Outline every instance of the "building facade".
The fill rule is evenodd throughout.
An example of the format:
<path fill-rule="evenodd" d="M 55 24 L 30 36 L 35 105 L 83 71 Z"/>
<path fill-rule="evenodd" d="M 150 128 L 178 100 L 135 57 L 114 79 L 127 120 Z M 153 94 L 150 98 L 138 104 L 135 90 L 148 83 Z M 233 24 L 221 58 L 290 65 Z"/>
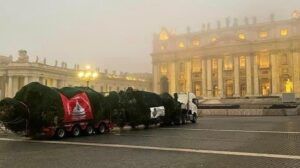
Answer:
<path fill-rule="evenodd" d="M 54 65 L 48 65 L 45 58 L 42 62 L 37 58 L 35 62 L 30 62 L 26 50 L 20 50 L 18 58 L 14 62 L 12 56 L 0 56 L 0 100 L 5 97 L 13 97 L 18 90 L 25 85 L 31 82 L 39 82 L 50 87 L 57 87 L 59 88 L 67 86 L 86 86 L 86 81 L 83 81 L 78 78 L 78 72 L 81 71 L 78 64 L 73 67 L 75 68 L 68 68 L 66 63 L 62 62 L 59 66 L 57 60 Z M 95 90 L 99 92 L 103 92 L 116 91 L 123 90 L 129 87 L 133 87 L 135 89 L 150 91 L 152 90 L 151 74 L 140 74 L 118 73 L 114 72 L 110 73 L 105 70 L 103 73 L 97 70 L 99 75 L 95 80 L 91 81 L 89 86 Z"/>
<path fill-rule="evenodd" d="M 295 11 L 291 19 L 276 21 L 271 14 L 269 21 L 262 23 L 257 23 L 256 18 L 245 18 L 244 23 L 239 25 L 237 19 L 232 20 L 226 19 L 224 27 L 217 21 L 217 28 L 211 29 L 210 24 L 202 25 L 202 30 L 198 32 L 190 32 L 188 27 L 186 34 L 176 34 L 163 28 L 160 33 L 154 35 L 153 44 L 152 62 L 153 66 L 153 88 L 155 92 L 160 92 L 167 91 L 171 93 L 178 92 L 193 92 L 200 97 L 235 97 L 258 96 L 278 96 L 285 92 L 294 92 L 298 97 L 300 93 L 300 13 Z"/>

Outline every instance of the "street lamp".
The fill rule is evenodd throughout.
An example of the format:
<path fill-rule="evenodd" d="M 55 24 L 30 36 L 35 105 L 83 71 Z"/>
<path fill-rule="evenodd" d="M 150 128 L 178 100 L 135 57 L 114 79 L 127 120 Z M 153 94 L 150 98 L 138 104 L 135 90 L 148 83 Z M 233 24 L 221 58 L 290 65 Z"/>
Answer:
<path fill-rule="evenodd" d="M 95 71 L 90 70 L 90 68 L 88 65 L 85 70 L 80 71 L 78 74 L 79 79 L 84 80 L 82 81 L 86 81 L 87 88 L 88 87 L 89 87 L 90 80 L 91 81 L 95 80 L 98 76 L 98 73 Z"/>

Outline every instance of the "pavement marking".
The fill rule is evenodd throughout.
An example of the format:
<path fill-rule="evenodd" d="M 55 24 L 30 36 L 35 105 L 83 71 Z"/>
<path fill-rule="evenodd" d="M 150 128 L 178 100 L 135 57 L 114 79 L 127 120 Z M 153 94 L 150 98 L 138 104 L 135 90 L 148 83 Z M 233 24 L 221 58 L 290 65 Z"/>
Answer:
<path fill-rule="evenodd" d="M 222 132 L 233 132 L 250 133 L 262 133 L 279 134 L 300 134 L 300 132 L 281 131 L 271 131 L 255 130 L 232 130 L 216 129 L 201 129 L 185 128 L 161 128 L 159 129 L 172 130 L 179 130 L 196 131 L 205 131 Z"/>
<path fill-rule="evenodd" d="M 238 156 L 259 157 L 268 158 L 289 159 L 300 160 L 300 156 L 298 155 L 285 155 L 277 154 L 257 153 L 241 152 L 227 151 L 207 150 L 196 149 L 184 148 L 176 148 L 164 147 L 144 146 L 131 145 L 119 144 L 113 144 L 93 143 L 76 142 L 62 141 L 41 141 L 26 139 L 24 139 L 0 138 L 0 141 L 21 142 L 35 143 L 48 144 L 53 144 L 70 145 L 81 146 L 100 147 L 121 148 L 133 149 L 150 150 L 160 151 L 177 152 L 191 153 L 210 154 L 225 155 Z"/>

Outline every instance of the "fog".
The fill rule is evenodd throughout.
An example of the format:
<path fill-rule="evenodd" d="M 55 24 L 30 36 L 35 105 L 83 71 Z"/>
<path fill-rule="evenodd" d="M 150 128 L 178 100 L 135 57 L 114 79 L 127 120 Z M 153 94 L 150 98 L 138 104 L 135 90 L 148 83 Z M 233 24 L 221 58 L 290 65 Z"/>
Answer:
<path fill-rule="evenodd" d="M 288 19 L 293 11 L 300 8 L 300 0 L 236 0 L 51 0 L 26 0 L 22 1 L 12 0 L 0 0 L 0 55 L 12 55 L 16 58 L 18 49 L 26 49 L 33 61 L 37 55 L 41 60 L 46 56 L 48 64 L 54 64 L 55 60 L 67 62 L 69 67 L 73 67 L 74 63 L 82 65 L 88 64 L 103 69 L 116 70 L 125 72 L 151 72 L 151 59 L 152 41 L 153 33 L 157 33 L 162 26 L 167 28 L 174 29 L 179 33 L 184 32 L 187 26 L 191 27 L 191 31 L 199 31 L 203 23 L 210 23 L 214 27 L 217 20 L 221 20 L 224 24 L 225 17 L 238 18 L 242 20 L 246 15 L 247 17 L 257 16 L 258 22 L 262 22 L 269 18 L 270 14 L 275 13 L 275 20 Z"/>

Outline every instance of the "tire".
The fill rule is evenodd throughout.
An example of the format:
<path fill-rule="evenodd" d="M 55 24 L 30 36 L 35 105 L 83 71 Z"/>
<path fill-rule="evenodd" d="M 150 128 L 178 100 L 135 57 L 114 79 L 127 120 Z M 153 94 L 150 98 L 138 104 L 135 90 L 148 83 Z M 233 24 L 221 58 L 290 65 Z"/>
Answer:
<path fill-rule="evenodd" d="M 94 128 L 90 125 L 88 125 L 85 130 L 86 135 L 90 136 L 91 135 L 94 133 Z"/>
<path fill-rule="evenodd" d="M 72 136 L 76 137 L 80 136 L 81 132 L 81 130 L 79 126 L 74 126 L 72 130 Z"/>
<path fill-rule="evenodd" d="M 195 114 L 193 114 L 193 119 L 191 121 L 192 123 L 196 123 L 197 121 L 197 115 Z"/>
<path fill-rule="evenodd" d="M 64 128 L 57 128 L 56 130 L 55 137 L 58 139 L 62 139 L 66 136 L 66 132 Z"/>
<path fill-rule="evenodd" d="M 185 114 L 182 118 L 182 125 L 186 124 L 187 123 L 187 119 Z"/>
<path fill-rule="evenodd" d="M 104 134 L 106 131 L 106 127 L 104 123 L 101 123 L 98 128 L 98 133 L 100 134 Z"/>
<path fill-rule="evenodd" d="M 183 123 L 183 119 L 182 118 L 184 117 L 179 117 L 175 123 L 175 125 L 182 125 Z"/>

